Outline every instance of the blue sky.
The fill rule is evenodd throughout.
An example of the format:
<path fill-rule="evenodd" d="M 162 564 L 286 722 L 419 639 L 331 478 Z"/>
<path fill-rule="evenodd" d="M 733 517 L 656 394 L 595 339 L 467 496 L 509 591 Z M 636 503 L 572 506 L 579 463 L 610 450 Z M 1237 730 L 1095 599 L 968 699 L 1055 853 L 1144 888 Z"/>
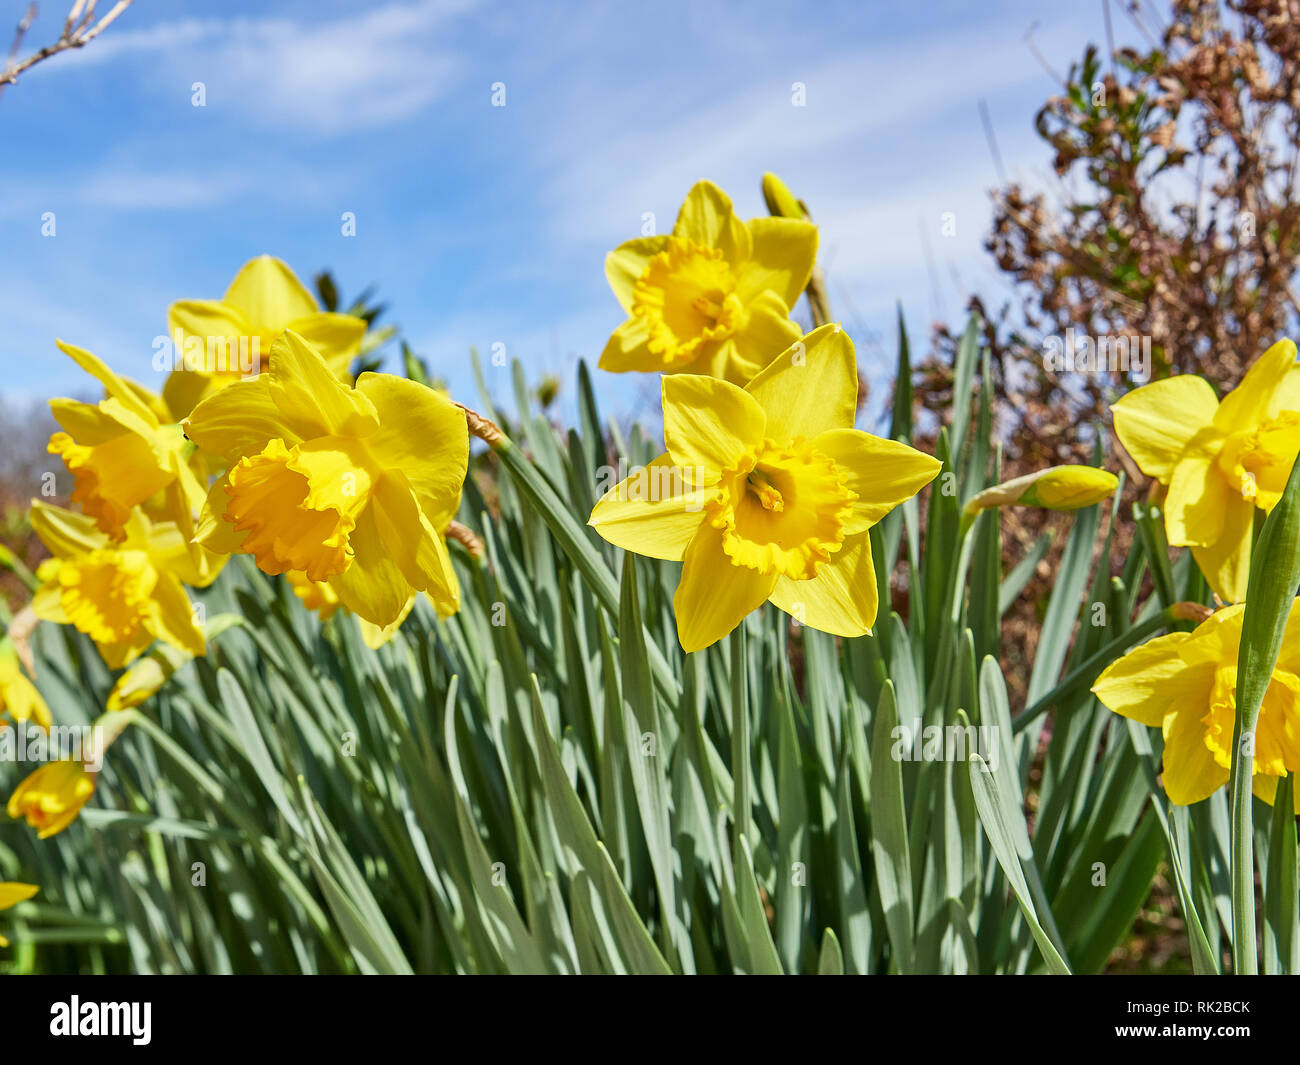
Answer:
<path fill-rule="evenodd" d="M 895 302 L 902 301 L 917 348 L 936 315 L 955 322 L 972 290 L 995 302 L 1007 292 L 982 249 L 995 174 L 976 108 L 986 100 L 1008 174 L 1050 188 L 1049 155 L 1032 132 L 1032 117 L 1054 85 L 1023 39 L 1032 25 L 1037 48 L 1061 72 L 1104 32 L 1101 4 L 1092 0 L 1035 0 L 820 3 L 573 3 L 140 0 L 92 46 L 39 65 L 0 98 L 0 395 L 22 400 L 88 389 L 53 343 L 56 336 L 92 349 L 117 369 L 157 388 L 150 348 L 173 299 L 218 297 L 242 262 L 265 251 L 285 259 L 304 279 L 328 266 L 347 296 L 374 282 L 408 340 L 468 402 L 474 399 L 466 352 L 502 343 L 525 363 L 530 380 L 555 372 L 568 384 L 578 356 L 594 361 L 622 315 L 602 276 L 604 252 L 639 232 L 646 211 L 666 232 L 689 185 L 707 176 L 729 191 L 743 217 L 764 213 L 758 182 L 764 169 L 777 171 L 816 214 L 834 313 L 849 326 L 868 376 L 884 385 L 893 366 Z M 652 381 L 599 375 L 598 389 L 611 412 L 638 411 L 654 393 Z M 36 47 L 59 32 L 60 5 L 48 0 L 28 42 Z M 16 23 L 27 0 L 0 0 L 0 26 Z M 356 213 L 357 236 L 340 235 L 344 211 Z M 499 396 L 508 393 L 506 371 L 488 369 Z M 56 214 L 56 237 L 41 236 L 43 213 Z M 506 107 L 490 106 L 495 82 L 506 84 Z M 806 85 L 806 107 L 791 105 L 794 82 Z M 205 83 L 206 107 L 191 104 L 193 83 Z M 955 214 L 956 236 L 941 234 L 943 212 Z"/>

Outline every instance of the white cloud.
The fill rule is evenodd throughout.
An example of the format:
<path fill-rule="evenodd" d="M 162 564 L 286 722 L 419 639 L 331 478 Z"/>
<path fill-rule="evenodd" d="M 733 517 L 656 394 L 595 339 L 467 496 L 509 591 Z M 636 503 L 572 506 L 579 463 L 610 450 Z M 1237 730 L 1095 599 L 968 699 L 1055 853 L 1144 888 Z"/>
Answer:
<path fill-rule="evenodd" d="M 473 6 L 473 0 L 422 0 L 412 3 L 388 3 L 346 17 L 317 22 L 280 18 L 188 19 L 132 29 L 116 27 L 74 59 L 81 64 L 130 64 L 132 70 L 186 86 L 203 81 L 209 108 L 237 107 L 242 117 L 262 124 L 328 135 L 401 121 L 422 112 L 450 88 L 460 64 L 453 53 L 442 38 L 454 21 Z"/>

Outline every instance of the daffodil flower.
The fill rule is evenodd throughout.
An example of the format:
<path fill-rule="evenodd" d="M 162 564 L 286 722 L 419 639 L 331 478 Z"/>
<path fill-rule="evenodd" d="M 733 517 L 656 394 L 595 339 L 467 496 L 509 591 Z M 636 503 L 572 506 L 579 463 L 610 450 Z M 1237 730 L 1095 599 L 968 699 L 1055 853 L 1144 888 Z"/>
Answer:
<path fill-rule="evenodd" d="M 935 477 L 941 463 L 913 448 L 853 429 L 858 383 L 852 342 L 838 325 L 819 328 L 780 356 L 744 388 L 703 376 L 671 375 L 661 379 L 666 453 L 607 492 L 594 508 L 589 524 L 609 542 L 645 556 L 685 562 L 674 601 L 680 643 L 689 652 L 707 647 L 732 631 L 750 612 L 769 600 L 810 627 L 846 637 L 868 634 L 877 614 L 877 589 L 869 541 L 869 527 Z"/>
<path fill-rule="evenodd" d="M 690 191 L 670 235 L 639 238 L 622 244 L 606 257 L 606 276 L 628 319 L 612 334 L 598 365 L 604 370 L 704 374 L 742 385 L 800 337 L 799 327 L 788 318 L 791 309 L 808 282 L 817 251 L 817 229 L 809 222 L 785 218 L 758 218 L 745 223 L 736 218 L 729 197 L 710 182 L 699 182 Z"/>
<path fill-rule="evenodd" d="M 345 607 L 383 629 L 399 619 L 416 593 L 426 592 L 444 617 L 458 609 L 459 587 L 441 534 L 457 510 L 468 461 L 468 433 L 464 414 L 443 394 L 415 382 L 385 374 L 364 373 L 353 388 L 339 379 L 306 340 L 290 329 L 272 344 L 269 371 L 221 389 L 197 406 L 185 424 L 189 439 L 226 464 L 227 472 L 212 486 L 195 536 L 217 552 L 249 554 L 266 574 L 301 571 L 312 581 L 327 582 Z"/>
<path fill-rule="evenodd" d="M 1239 602 L 1246 596 L 1255 509 L 1271 510 L 1279 498 L 1300 447 L 1300 371 L 1296 370 L 1296 345 L 1284 339 L 1273 345 L 1252 365 L 1237 388 L 1218 400 L 1210 383 L 1198 376 L 1182 375 L 1153 382 L 1126 395 L 1112 407 L 1116 435 L 1144 473 L 1168 487 L 1163 511 L 1169 544 L 1189 547 L 1213 591 L 1226 601 Z"/>
<path fill-rule="evenodd" d="M 36 573 L 40 584 L 31 603 L 36 614 L 44 620 L 72 625 L 95 641 L 106 663 L 116 670 L 136 659 L 156 638 L 196 655 L 204 653 L 205 642 L 182 582 L 197 585 L 211 578 L 196 562 L 191 548 L 173 522 L 153 524 L 137 509 L 127 522 L 124 542 L 109 541 L 88 516 L 33 501 L 29 517 L 34 529 L 54 557 L 43 562 Z"/>
<path fill-rule="evenodd" d="M 19 882 L 0 882 L 0 910 L 4 910 L 12 907 L 33 897 L 39 890 L 38 886 Z M 0 947 L 9 947 L 9 940 L 0 935 Z"/>
<path fill-rule="evenodd" d="M 1237 659 L 1245 605 L 1239 604 L 1215 612 L 1191 633 L 1178 632 L 1158 637 L 1128 652 L 1104 670 L 1091 690 L 1112 712 L 1164 731 L 1163 782 L 1170 801 L 1183 806 L 1203 800 L 1229 782 L 1236 708 Z M 1300 609 L 1299 598 L 1292 605 L 1279 656 L 1259 714 L 1253 749 L 1253 783 L 1256 796 L 1271 804 L 1280 777 L 1300 769 Z"/>
<path fill-rule="evenodd" d="M 179 342 L 176 357 L 180 363 L 169 378 L 163 393 L 177 419 L 186 416 L 203 397 L 226 385 L 257 372 L 270 353 L 274 340 L 287 328 L 308 340 L 320 352 L 335 375 L 346 377 L 351 361 L 357 355 L 368 324 L 354 315 L 321 311 L 315 299 L 283 261 L 264 255 L 248 262 L 238 273 L 221 300 L 188 300 L 174 303 L 168 311 L 168 326 L 174 340 Z M 202 353 L 202 369 L 191 368 L 195 350 Z"/>
<path fill-rule="evenodd" d="M 7 636 L 0 636 L 0 730 L 6 727 L 5 716 L 15 723 L 21 723 L 32 720 L 43 729 L 48 729 L 53 722 L 47 704 L 23 671 L 16 648 Z"/>
<path fill-rule="evenodd" d="M 14 819 L 25 819 L 30 827 L 35 828 L 40 839 L 45 839 L 62 831 L 74 821 L 95 790 L 96 774 L 87 771 L 81 762 L 73 760 L 62 760 L 43 765 L 21 781 L 7 802 L 7 814 Z"/>
<path fill-rule="evenodd" d="M 179 424 L 167 424 L 160 417 L 161 401 L 151 403 L 145 390 L 117 375 L 89 351 L 58 341 L 58 347 L 105 387 L 106 398 L 95 405 L 70 399 L 52 399 L 50 406 L 63 431 L 52 434 L 47 450 L 62 457 L 75 482 L 70 499 L 93 518 L 99 530 L 112 540 L 122 541 L 132 509 L 154 499 L 174 484 L 186 512 L 193 512 L 201 505 L 206 491 L 188 460 L 193 448 L 185 439 Z M 160 498 L 159 507 L 168 505 Z"/>

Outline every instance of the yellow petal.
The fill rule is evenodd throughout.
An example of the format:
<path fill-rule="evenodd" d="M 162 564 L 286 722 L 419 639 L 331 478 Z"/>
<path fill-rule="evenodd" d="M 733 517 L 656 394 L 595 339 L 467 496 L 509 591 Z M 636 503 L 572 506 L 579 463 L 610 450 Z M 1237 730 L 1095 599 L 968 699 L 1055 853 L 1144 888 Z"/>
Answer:
<path fill-rule="evenodd" d="M 108 396 L 118 400 L 126 409 L 154 427 L 158 424 L 154 412 L 140 398 L 135 388 L 128 382 L 113 372 L 100 360 L 90 352 L 59 340 L 55 340 L 59 349 L 73 359 L 81 368 L 94 377 L 103 385 Z"/>
<path fill-rule="evenodd" d="M 1224 397 L 1214 418 L 1215 425 L 1225 432 L 1254 429 L 1262 422 L 1275 416 L 1282 408 L 1281 404 L 1287 393 L 1287 383 L 1290 374 L 1296 367 L 1296 346 L 1291 340 L 1283 339 L 1274 344 L 1252 364 L 1237 387 Z"/>
<path fill-rule="evenodd" d="M 630 372 L 656 372 L 662 369 L 662 360 L 650 351 L 648 327 L 643 317 L 628 318 L 611 335 L 599 359 L 598 368 L 613 373 Z"/>
<path fill-rule="evenodd" d="M 661 235 L 634 239 L 623 243 L 607 254 L 605 261 L 606 276 L 612 290 L 625 312 L 631 313 L 633 295 L 636 281 L 644 272 L 651 257 L 663 251 L 667 246 L 669 237 Z"/>
<path fill-rule="evenodd" d="M 1205 799 L 1227 783 L 1230 771 L 1216 762 L 1205 741 L 1205 726 L 1202 721 L 1207 709 L 1204 699 L 1198 702 L 1188 700 L 1177 704 L 1164 723 L 1163 783 L 1170 801 L 1178 805 L 1188 805 Z"/>
<path fill-rule="evenodd" d="M 257 336 L 259 363 L 268 353 L 261 349 L 263 331 L 237 307 L 227 302 L 214 300 L 183 300 L 172 304 L 168 310 L 168 323 L 172 341 L 176 344 L 179 331 L 179 348 L 173 355 L 173 372 L 199 378 L 218 373 L 236 379 L 246 370 L 252 371 L 258 368 L 241 366 L 237 360 L 232 360 L 231 340 L 237 353 L 240 340 L 247 337 L 250 359 L 252 337 Z M 224 354 L 225 362 L 217 357 Z"/>
<path fill-rule="evenodd" d="M 239 272 L 225 293 L 224 301 L 239 309 L 251 323 L 261 327 L 264 332 L 276 333 L 292 321 L 317 313 L 318 307 L 315 300 L 285 263 L 271 256 L 263 255 L 248 262 Z"/>
<path fill-rule="evenodd" d="M 237 381 L 210 395 L 195 407 L 183 424 L 187 436 L 204 451 L 229 465 L 264 449 L 271 439 L 285 439 L 290 446 L 302 439 L 296 428 L 315 435 L 317 428 L 313 420 L 287 419 L 272 398 L 269 374 L 260 374 L 255 378 Z"/>
<path fill-rule="evenodd" d="M 186 594 L 183 586 L 173 573 L 160 573 L 152 595 L 157 608 L 148 626 L 153 635 L 176 648 L 198 657 L 205 653 L 206 646 L 203 633 L 196 621 L 193 607 Z"/>
<path fill-rule="evenodd" d="M 49 403 L 54 418 L 65 432 L 82 445 L 93 446 L 107 441 L 121 434 L 124 425 L 97 404 L 92 404 L 70 399 L 56 398 Z"/>
<path fill-rule="evenodd" d="M 320 427 L 317 435 L 364 436 L 378 428 L 377 412 L 368 397 L 339 379 L 327 365 L 321 355 L 296 333 L 286 329 L 272 345 L 269 388 L 272 399 L 283 415 L 298 421 L 309 421 Z"/>
<path fill-rule="evenodd" d="M 858 533 L 881 520 L 894 507 L 912 497 L 935 478 L 942 467 L 938 460 L 903 443 L 884 439 L 855 429 L 834 429 L 818 435 L 812 441 L 813 447 L 833 460 L 840 468 L 845 486 L 859 497 L 852 505 L 850 520 L 845 523 L 845 534 Z"/>
<path fill-rule="evenodd" d="M 417 596 L 411 596 L 401 614 L 393 623 L 383 627 L 378 626 L 362 618 L 357 618 L 363 640 L 371 650 L 376 650 L 388 642 L 405 621 L 416 601 Z"/>
<path fill-rule="evenodd" d="M 285 327 L 300 335 L 321 354 L 334 373 L 341 377 L 345 377 L 351 363 L 359 352 L 368 325 L 364 319 L 349 314 L 321 312 L 289 322 Z"/>
<path fill-rule="evenodd" d="M 868 532 L 864 531 L 846 538 L 839 551 L 832 554 L 830 561 L 821 565 L 815 577 L 805 580 L 794 580 L 780 576 L 770 597 L 773 603 L 808 627 L 839 636 L 854 637 L 869 634 L 877 616 L 878 594 Z"/>
<path fill-rule="evenodd" d="M 350 537 L 353 557 L 346 570 L 330 577 L 328 582 L 344 605 L 355 614 L 382 628 L 389 626 L 402 616 L 413 591 L 398 565 L 392 559 L 378 529 L 373 508 L 368 506 L 360 515 Z"/>
<path fill-rule="evenodd" d="M 89 552 L 106 546 L 109 542 L 107 537 L 95 527 L 95 522 L 89 516 L 33 500 L 29 513 L 29 520 L 38 536 L 48 549 L 58 558 L 66 558 Z"/>
<path fill-rule="evenodd" d="M 672 234 L 720 249 L 731 264 L 741 263 L 750 256 L 750 237 L 746 226 L 735 216 L 730 199 L 719 187 L 708 181 L 702 181 L 693 186 L 681 208 Z"/>
<path fill-rule="evenodd" d="M 1215 544 L 1223 533 L 1224 516 L 1234 494 L 1213 460 L 1197 455 L 1185 455 L 1174 467 L 1165 504 L 1166 533 L 1170 544 L 1178 546 L 1203 546 Z"/>
<path fill-rule="evenodd" d="M 697 375 L 676 374 L 662 377 L 662 402 L 665 442 L 668 454 L 681 467 L 685 478 L 696 484 L 706 483 L 706 471 L 718 471 L 735 466 L 746 452 L 758 446 L 770 432 L 765 428 L 766 419 L 760 405 L 744 390 L 727 382 Z"/>
<path fill-rule="evenodd" d="M 226 520 L 224 516 L 229 502 L 228 478 L 224 475 L 213 483 L 209 490 L 194 533 L 194 542 L 212 552 L 228 555 L 241 553 L 243 541 L 248 537 L 247 531 L 237 531 L 232 523 Z"/>
<path fill-rule="evenodd" d="M 680 644 L 688 652 L 702 650 L 730 633 L 771 595 L 776 579 L 775 573 L 764 575 L 753 569 L 733 565 L 722 547 L 722 531 L 704 521 L 687 548 L 681 579 L 673 599 Z"/>
<path fill-rule="evenodd" d="M 801 339 L 802 333 L 800 326 L 789 318 L 787 307 L 773 291 L 763 291 L 749 304 L 747 321 L 731 340 L 731 344 L 717 346 L 716 350 L 703 356 L 696 364 L 687 367 L 687 371 L 721 377 L 743 387 L 776 358 Z"/>
<path fill-rule="evenodd" d="M 442 616 L 449 616 L 459 608 L 459 587 L 444 540 L 421 511 L 411 487 L 400 471 L 388 471 L 374 484 L 371 505 L 378 535 L 412 589 L 427 592 Z"/>
<path fill-rule="evenodd" d="M 17 882 L 0 882 L 0 910 L 7 909 L 27 900 L 33 897 L 39 890 L 39 886 Z"/>
<path fill-rule="evenodd" d="M 1193 546 L 1191 550 L 1199 568 L 1214 592 L 1225 602 L 1239 603 L 1245 600 L 1249 574 L 1255 511 L 1254 505 L 1229 493 L 1221 532 L 1216 542 L 1207 546 Z"/>
<path fill-rule="evenodd" d="M 810 439 L 829 429 L 852 428 L 855 419 L 858 385 L 854 345 L 846 333 L 839 325 L 829 324 L 815 330 L 781 354 L 753 379 L 745 390 L 762 405 L 767 417 L 766 436 L 780 445 L 801 436 Z"/>
<path fill-rule="evenodd" d="M 765 290 L 770 290 L 778 296 L 787 308 L 792 308 L 807 285 L 815 262 L 818 244 L 818 230 L 812 223 L 785 218 L 770 217 L 753 219 L 746 224 L 752 241 L 750 258 L 740 267 L 738 281 L 739 294 L 748 302 Z"/>
<path fill-rule="evenodd" d="M 1197 698 L 1206 703 L 1213 676 L 1213 665 L 1190 665 L 1178 653 L 1193 637 L 1191 633 L 1176 632 L 1153 639 L 1130 650 L 1103 671 L 1091 689 L 1100 702 L 1113 712 L 1152 727 L 1160 727 L 1175 702 L 1195 703 Z"/>
<path fill-rule="evenodd" d="M 1277 776 L 1255 773 L 1252 779 L 1252 790 L 1255 796 L 1270 806 L 1274 805 L 1277 787 L 1281 779 Z M 1300 788 L 1293 788 L 1294 812 L 1300 817 Z"/>
<path fill-rule="evenodd" d="M 366 438 L 366 446 L 385 468 L 401 470 L 416 495 L 424 514 L 437 532 L 443 531 L 458 509 L 468 464 L 468 431 L 464 412 L 442 392 L 393 375 L 367 373 L 358 378 L 357 391 L 366 397 L 378 414 L 379 429 Z"/>
<path fill-rule="evenodd" d="M 1116 432 L 1122 444 L 1146 475 L 1168 484 L 1176 462 L 1197 433 L 1214 422 L 1218 403 L 1211 385 L 1203 378 L 1192 375 L 1180 375 L 1147 384 L 1127 394 L 1111 408 Z"/>
<path fill-rule="evenodd" d="M 704 504 L 713 493 L 709 487 L 697 488 L 667 453 L 655 458 L 643 471 L 633 474 L 608 491 L 595 505 L 588 523 L 607 541 L 625 550 L 650 557 L 681 562 L 688 544 L 702 522 Z"/>

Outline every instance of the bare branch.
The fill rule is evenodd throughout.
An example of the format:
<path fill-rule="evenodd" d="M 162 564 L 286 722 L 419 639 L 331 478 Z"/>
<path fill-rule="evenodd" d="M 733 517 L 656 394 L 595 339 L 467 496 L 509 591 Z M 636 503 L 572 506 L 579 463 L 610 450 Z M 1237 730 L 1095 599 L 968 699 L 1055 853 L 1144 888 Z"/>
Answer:
<path fill-rule="evenodd" d="M 131 6 L 134 0 L 118 0 L 110 10 L 96 21 L 95 16 L 97 0 L 75 0 L 65 21 L 61 35 L 56 41 L 21 60 L 17 58 L 23 40 L 37 13 L 37 4 L 31 3 L 19 24 L 4 68 L 0 70 L 0 94 L 6 85 L 15 83 L 20 75 L 43 60 L 64 51 L 83 47 L 95 38 Z"/>

